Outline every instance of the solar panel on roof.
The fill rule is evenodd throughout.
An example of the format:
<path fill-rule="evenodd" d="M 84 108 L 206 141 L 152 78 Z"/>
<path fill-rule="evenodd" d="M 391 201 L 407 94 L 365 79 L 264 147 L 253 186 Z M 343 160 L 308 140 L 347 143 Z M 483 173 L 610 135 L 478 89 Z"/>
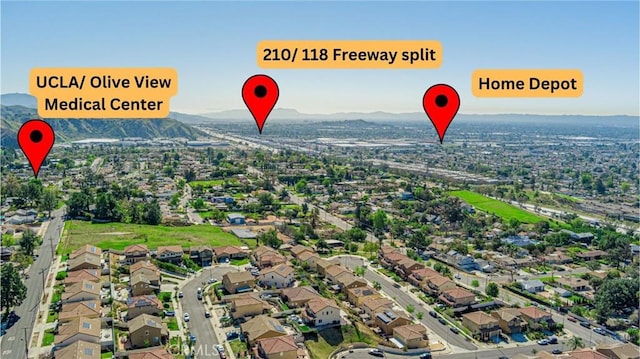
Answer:
<path fill-rule="evenodd" d="M 394 312 L 388 311 L 383 312 L 390 318 L 392 319 L 390 320 L 395 320 L 397 317 Z"/>
<path fill-rule="evenodd" d="M 387 324 L 391 322 L 391 319 L 384 314 L 383 313 L 379 313 L 378 315 L 377 313 L 377 317 L 385 323 Z"/>
<path fill-rule="evenodd" d="M 91 327 L 91 324 L 87 322 L 83 322 L 82 324 L 83 328 L 88 329 L 92 328 Z"/>
<path fill-rule="evenodd" d="M 85 348 L 84 352 L 86 356 L 87 355 L 92 356 L 93 354 L 93 348 Z"/>

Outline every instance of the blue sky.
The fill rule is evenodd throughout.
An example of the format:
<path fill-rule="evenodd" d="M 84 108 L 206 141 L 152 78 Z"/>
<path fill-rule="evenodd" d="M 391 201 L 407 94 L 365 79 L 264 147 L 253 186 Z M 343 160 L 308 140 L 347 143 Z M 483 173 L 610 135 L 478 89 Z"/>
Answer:
<path fill-rule="evenodd" d="M 639 6 L 637 1 L 619 2 L 303 2 L 189 2 L 185 1 L 143 2 L 46 2 L 2 1 L 1 6 L 1 93 L 28 92 L 28 72 L 34 67 L 172 67 L 178 70 L 179 89 L 171 104 L 172 111 L 197 113 L 245 108 L 240 94 L 242 85 L 249 76 L 259 73 L 271 75 L 280 85 L 280 98 L 276 107 L 293 108 L 306 113 L 324 113 L 358 111 L 421 112 L 423 92 L 433 84 L 445 82 L 457 89 L 461 98 L 460 113 L 620 114 L 639 115 Z M 263 70 L 256 66 L 256 46 L 259 41 L 274 39 L 321 39 L 325 40 L 388 39 L 440 40 L 443 46 L 443 63 L 439 69 L 419 70 Z M 578 68 L 584 72 L 585 88 L 582 98 L 523 99 L 509 98 L 498 99 L 476 98 L 471 95 L 471 73 L 480 68 Z"/>

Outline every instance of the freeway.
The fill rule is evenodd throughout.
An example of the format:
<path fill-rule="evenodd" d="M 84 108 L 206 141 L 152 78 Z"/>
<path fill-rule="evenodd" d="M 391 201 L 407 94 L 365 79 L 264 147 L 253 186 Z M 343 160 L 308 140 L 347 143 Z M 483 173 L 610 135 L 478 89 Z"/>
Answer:
<path fill-rule="evenodd" d="M 19 319 L 11 328 L 8 328 L 0 343 L 0 357 L 9 358 L 28 357 L 29 345 L 38 310 L 43 293 L 46 277 L 53 262 L 53 253 L 59 242 L 64 224 L 63 216 L 64 214 L 64 207 L 52 212 L 52 218 L 45 232 L 42 245 L 38 248 L 38 257 L 31 266 L 29 270 L 30 277 L 23 282 L 27 288 L 27 294 L 26 298 L 21 305 L 15 308 L 15 312 Z M 41 343 L 33 343 L 38 346 Z"/>
<path fill-rule="evenodd" d="M 218 357 L 215 345 L 220 344 L 215 333 L 212 320 L 205 319 L 205 306 L 203 301 L 197 299 L 197 287 L 205 288 L 202 282 L 206 282 L 211 278 L 221 279 L 223 275 L 230 271 L 239 270 L 235 267 L 229 266 L 216 266 L 203 269 L 199 274 L 184 285 L 181 290 L 184 294 L 184 298 L 179 299 L 180 303 L 179 306 L 180 310 L 176 314 L 190 332 L 196 336 L 196 344 L 193 349 L 197 358 L 209 358 Z M 188 313 L 190 317 L 190 321 L 184 324 L 184 313 Z M 219 323 L 214 324 L 219 325 Z"/>
<path fill-rule="evenodd" d="M 420 322 L 437 334 L 443 340 L 453 346 L 468 350 L 475 350 L 477 347 L 460 335 L 454 334 L 450 331 L 450 328 L 439 323 L 437 319 L 427 314 L 430 309 L 426 303 L 416 299 L 406 293 L 406 289 L 393 287 L 394 283 L 388 277 L 381 275 L 367 267 L 364 276 L 369 282 L 378 282 L 381 286 L 381 291 L 394 299 L 398 304 L 404 308 L 411 304 L 417 311 L 421 311 L 425 314 Z M 339 260 L 342 265 L 352 269 L 363 264 L 364 259 L 356 256 L 339 256 Z M 424 311 L 419 309 L 424 307 Z"/>

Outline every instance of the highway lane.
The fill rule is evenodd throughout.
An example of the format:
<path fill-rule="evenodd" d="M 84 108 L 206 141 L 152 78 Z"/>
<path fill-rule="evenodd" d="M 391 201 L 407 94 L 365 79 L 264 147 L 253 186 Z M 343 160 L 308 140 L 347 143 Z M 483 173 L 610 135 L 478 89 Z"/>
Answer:
<path fill-rule="evenodd" d="M 220 281 L 226 272 L 239 270 L 237 267 L 227 266 L 217 266 L 206 268 L 182 287 L 184 298 L 180 299 L 180 312 L 176 313 L 184 325 L 184 312 L 189 313 L 190 321 L 184 326 L 196 336 L 196 343 L 193 350 L 197 358 L 209 358 L 218 357 L 215 345 L 219 343 L 215 333 L 212 321 L 204 317 L 206 309 L 203 301 L 197 299 L 197 288 L 200 287 L 204 289 L 207 281 L 213 277 Z M 201 284 L 205 281 L 205 285 Z M 214 324 L 219 326 L 219 323 Z"/>
<path fill-rule="evenodd" d="M 424 313 L 423 319 L 419 321 L 449 344 L 467 350 L 475 350 L 477 347 L 472 343 L 468 341 L 461 335 L 452 333 L 449 326 L 441 325 L 436 318 L 431 317 L 428 313 L 432 309 L 425 303 L 415 299 L 400 288 L 393 287 L 395 283 L 385 276 L 381 275 L 367 267 L 364 278 L 371 282 L 377 281 L 381 286 L 381 291 L 393 298 L 399 305 L 405 308 L 411 304 L 416 310 Z M 352 269 L 363 264 L 363 258 L 359 257 L 341 256 L 339 259 L 341 264 Z"/>
<path fill-rule="evenodd" d="M 22 304 L 14 309 L 20 319 L 10 328 L 7 330 L 0 343 L 0 357 L 9 358 L 28 357 L 28 348 L 43 292 L 44 286 L 50 267 L 53 262 L 53 253 L 60 240 L 61 234 L 64 227 L 64 222 L 62 217 L 65 212 L 64 207 L 52 212 L 52 218 L 43 237 L 43 242 L 37 251 L 38 257 L 31 266 L 29 270 L 29 278 L 24 281 L 27 288 L 27 295 Z M 33 343 L 39 346 L 41 343 Z M 40 337 L 38 341 L 43 340 Z"/>

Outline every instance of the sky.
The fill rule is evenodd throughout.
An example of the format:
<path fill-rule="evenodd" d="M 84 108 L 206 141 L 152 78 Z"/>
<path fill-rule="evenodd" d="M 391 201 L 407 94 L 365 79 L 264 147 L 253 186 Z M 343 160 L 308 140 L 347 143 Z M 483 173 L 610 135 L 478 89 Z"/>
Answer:
<path fill-rule="evenodd" d="M 639 1 L 611 2 L 546 1 L 528 2 L 449 1 L 377 2 L 354 1 L 295 2 L 117 1 L 107 2 L 91 1 L 59 2 L 1 1 L 0 89 L 2 93 L 29 92 L 29 71 L 35 67 L 174 67 L 178 73 L 178 94 L 171 99 L 171 110 L 193 114 L 245 108 L 240 92 L 244 81 L 253 74 L 264 73 L 275 79 L 281 89 L 277 108 L 292 108 L 304 113 L 367 112 L 422 112 L 422 96 L 431 85 L 445 83 L 455 87 L 461 98 L 460 113 L 601 114 L 640 115 Z M 443 45 L 442 66 L 437 69 L 403 70 L 261 70 L 256 63 L 256 46 L 260 40 L 376 40 L 439 40 Z M 581 69 L 584 75 L 584 94 L 579 98 L 524 99 L 520 98 L 475 98 L 471 92 L 471 73 L 477 69 Z"/>

